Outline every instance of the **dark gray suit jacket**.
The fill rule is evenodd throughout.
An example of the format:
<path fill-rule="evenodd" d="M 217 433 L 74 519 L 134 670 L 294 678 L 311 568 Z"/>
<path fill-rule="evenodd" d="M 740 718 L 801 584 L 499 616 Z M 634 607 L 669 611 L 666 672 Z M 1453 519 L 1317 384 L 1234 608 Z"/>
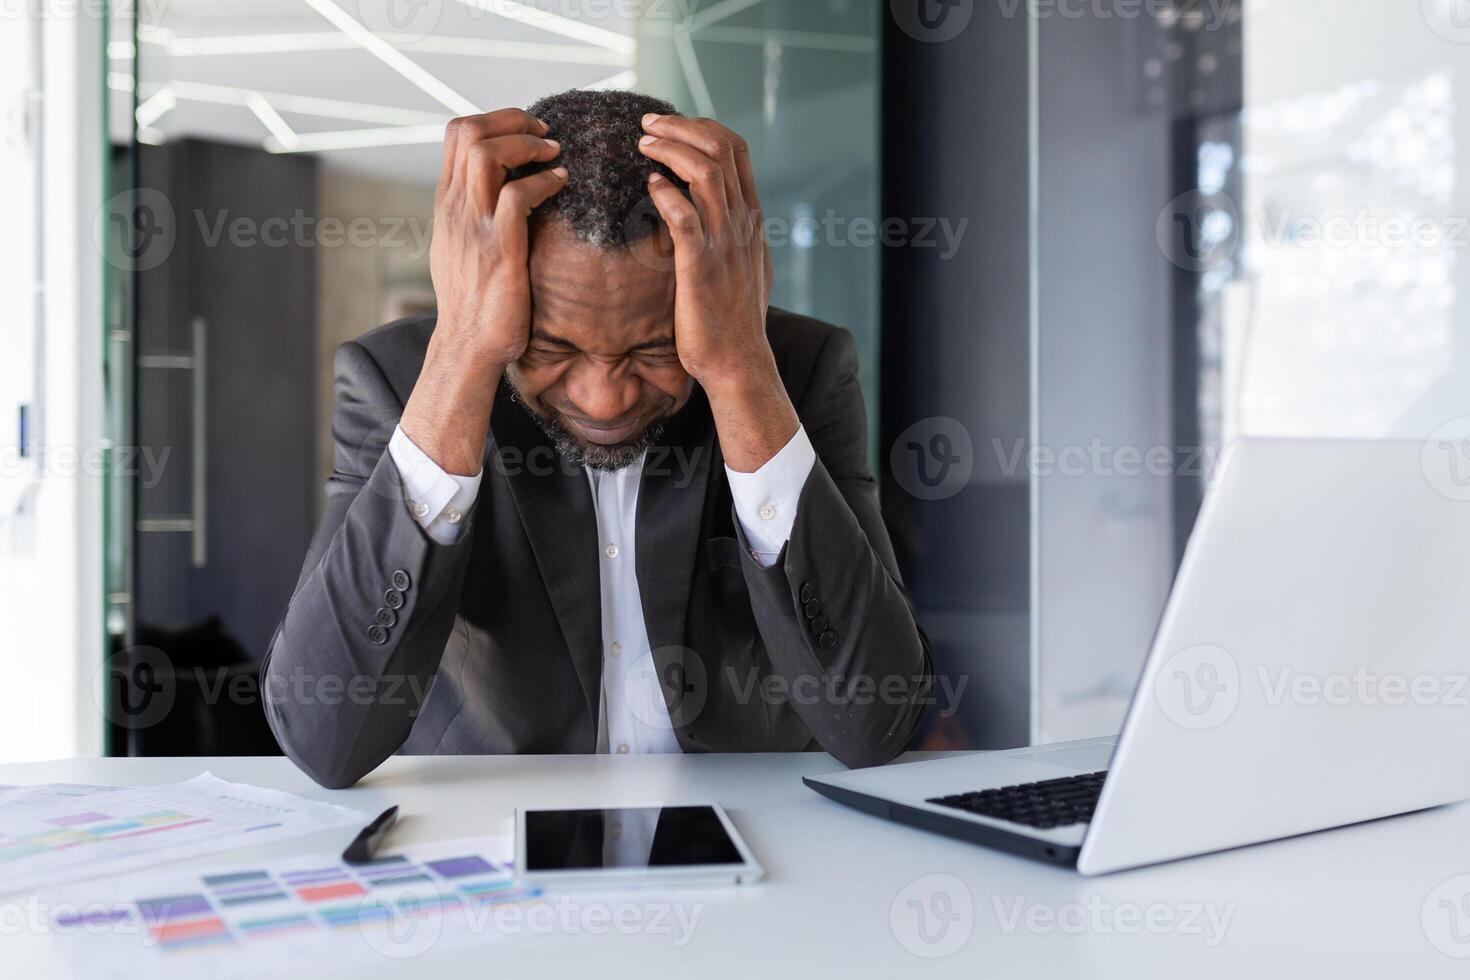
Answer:
<path fill-rule="evenodd" d="M 503 385 L 496 398 L 480 495 L 454 546 L 435 544 L 412 517 L 387 445 L 420 372 L 436 317 L 429 314 L 387 325 L 339 348 L 336 361 L 335 462 L 322 521 L 263 667 L 266 712 L 284 752 L 315 780 L 329 787 L 350 786 L 393 754 L 591 753 L 597 749 L 602 663 L 599 557 L 594 505 L 584 471 L 561 460 L 539 428 Z M 866 461 L 866 421 L 851 334 L 817 321 L 772 309 L 767 330 L 784 383 L 819 458 L 803 489 L 791 538 L 775 566 L 765 569 L 750 556 L 738 522 L 707 400 L 699 390 L 649 451 L 637 501 L 636 570 L 655 664 L 680 744 L 686 752 L 826 750 L 850 767 L 882 764 L 906 749 L 932 682 L 930 650 L 902 587 Z"/>

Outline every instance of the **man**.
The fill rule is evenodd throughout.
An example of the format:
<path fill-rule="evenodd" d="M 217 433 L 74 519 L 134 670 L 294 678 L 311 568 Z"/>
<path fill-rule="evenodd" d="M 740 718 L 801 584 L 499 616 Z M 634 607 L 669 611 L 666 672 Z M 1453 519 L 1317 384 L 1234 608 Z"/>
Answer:
<path fill-rule="evenodd" d="M 264 666 L 269 720 L 286 754 L 322 785 L 351 786 L 393 753 L 594 753 L 826 750 L 851 767 L 884 763 L 907 747 L 931 682 L 930 652 L 900 582 L 866 462 L 866 425 L 852 338 L 842 329 L 768 308 L 771 264 L 746 145 L 716 122 L 682 118 L 661 101 L 623 92 L 569 92 L 531 107 L 455 119 L 447 128 L 431 258 L 438 313 L 388 325 L 340 348 L 336 363 L 335 460 L 324 517 Z"/>

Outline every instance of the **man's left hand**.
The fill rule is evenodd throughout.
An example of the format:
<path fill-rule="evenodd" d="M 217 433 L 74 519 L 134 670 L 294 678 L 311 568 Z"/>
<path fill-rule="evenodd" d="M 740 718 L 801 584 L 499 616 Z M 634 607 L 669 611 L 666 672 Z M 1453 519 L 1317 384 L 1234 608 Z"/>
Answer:
<path fill-rule="evenodd" d="M 691 201 L 670 181 L 655 172 L 649 183 L 650 197 L 669 229 L 675 249 L 675 343 L 681 363 L 708 393 L 727 464 L 737 471 L 755 472 L 794 437 L 799 423 L 779 377 L 765 330 L 773 269 L 747 143 L 735 133 L 713 120 L 651 115 L 644 119 L 645 137 L 639 148 L 646 156 L 665 165 L 690 185 Z"/>

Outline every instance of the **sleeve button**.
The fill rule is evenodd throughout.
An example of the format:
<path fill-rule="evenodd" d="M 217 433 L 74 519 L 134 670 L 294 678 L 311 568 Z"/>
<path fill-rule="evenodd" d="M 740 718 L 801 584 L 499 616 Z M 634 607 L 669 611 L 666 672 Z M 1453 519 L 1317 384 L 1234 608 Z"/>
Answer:
<path fill-rule="evenodd" d="M 821 612 L 821 606 L 819 602 L 814 599 L 805 603 L 804 608 L 804 612 L 808 619 L 812 619 L 818 616 Z"/>
<path fill-rule="evenodd" d="M 395 611 L 403 608 L 405 603 L 403 593 L 396 589 L 388 589 L 384 595 L 384 604 L 391 610 Z"/>
<path fill-rule="evenodd" d="M 377 609 L 375 620 L 378 625 L 389 629 L 397 623 L 397 616 L 394 611 L 385 607 Z"/>
<path fill-rule="evenodd" d="M 400 569 L 392 573 L 391 580 L 394 589 L 401 591 L 405 591 L 410 587 L 411 583 L 410 577 L 406 571 Z"/>
<path fill-rule="evenodd" d="M 823 649 L 832 649 L 838 644 L 838 637 L 836 631 L 828 630 L 820 635 L 818 643 Z"/>
<path fill-rule="evenodd" d="M 812 583 L 806 582 L 801 586 L 800 593 L 800 599 L 803 604 L 811 601 L 815 598 L 815 590 Z"/>
<path fill-rule="evenodd" d="M 829 620 L 824 616 L 820 615 L 811 620 L 810 625 L 812 632 L 819 636 L 829 630 L 830 626 Z"/>
<path fill-rule="evenodd" d="M 368 635 L 369 639 L 374 645 L 381 646 L 386 644 L 388 639 L 388 631 L 382 625 L 374 625 L 368 629 Z"/>

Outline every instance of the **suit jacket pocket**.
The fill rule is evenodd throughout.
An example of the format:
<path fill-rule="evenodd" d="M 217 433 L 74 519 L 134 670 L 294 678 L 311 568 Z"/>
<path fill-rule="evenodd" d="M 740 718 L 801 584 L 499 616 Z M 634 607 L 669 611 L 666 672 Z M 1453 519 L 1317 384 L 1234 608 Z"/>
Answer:
<path fill-rule="evenodd" d="M 712 537 L 706 539 L 706 551 L 708 562 L 708 566 L 712 571 L 727 567 L 740 568 L 742 563 L 742 549 L 738 540 L 733 537 Z"/>

